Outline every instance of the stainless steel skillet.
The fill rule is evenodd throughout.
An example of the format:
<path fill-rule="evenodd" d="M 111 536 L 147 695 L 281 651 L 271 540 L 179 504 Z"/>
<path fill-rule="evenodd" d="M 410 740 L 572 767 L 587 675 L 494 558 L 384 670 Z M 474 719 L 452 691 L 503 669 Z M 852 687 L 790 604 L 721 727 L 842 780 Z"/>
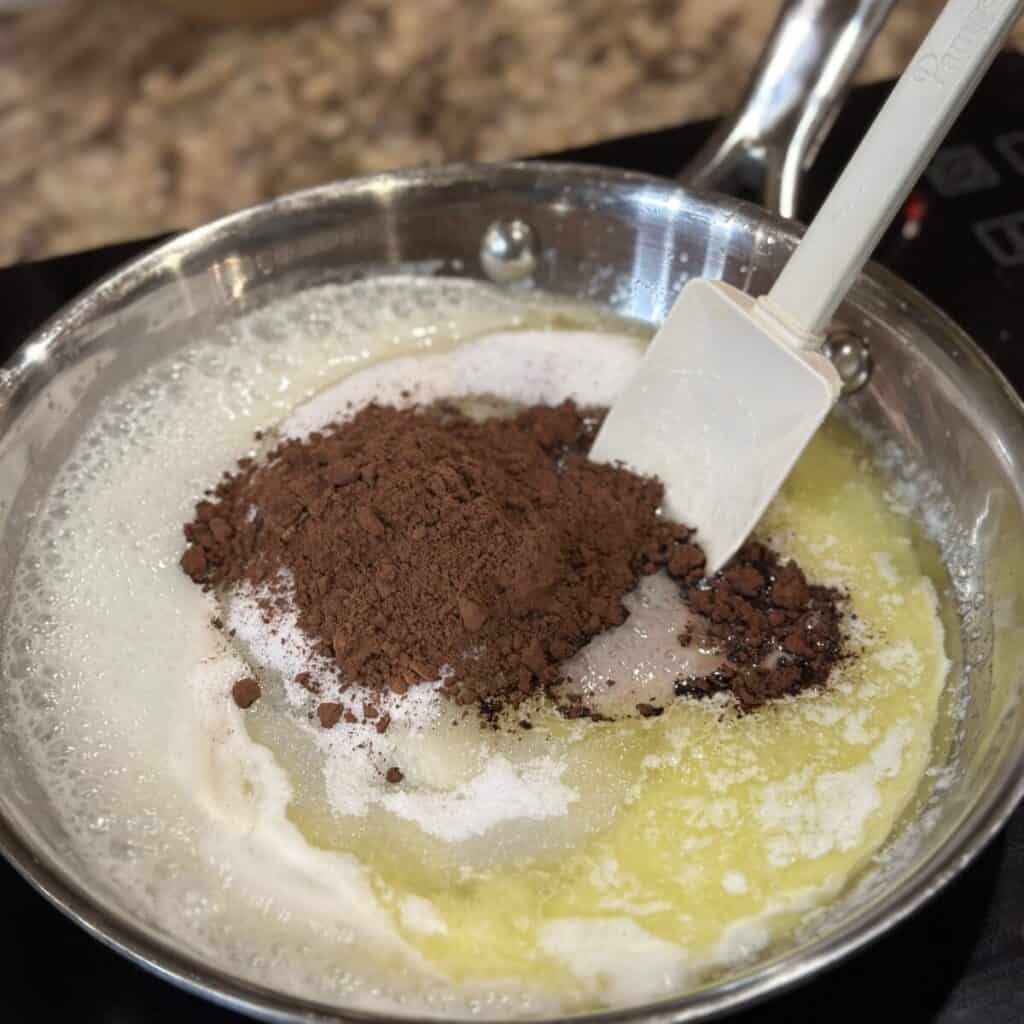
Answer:
<path fill-rule="evenodd" d="M 543 291 L 600 302 L 628 316 L 658 322 L 687 274 L 719 276 L 759 293 L 767 288 L 795 241 L 794 225 L 758 208 L 639 175 L 553 164 L 507 164 L 399 173 L 314 189 L 254 208 L 179 237 L 98 284 L 28 340 L 0 375 L 0 579 L 10 579 L 33 508 L 97 397 L 196 334 L 285 294 L 319 283 L 406 269 L 531 284 Z M 1020 541 L 1024 524 L 1024 409 L 1006 382 L 964 334 L 918 294 L 878 267 L 868 270 L 839 313 L 848 333 L 865 344 L 877 367 L 868 384 L 846 400 L 846 412 L 898 455 L 898 471 L 927 498 L 929 522 L 941 546 L 948 575 L 944 609 L 954 636 L 952 692 L 945 724 L 953 742 L 916 802 L 914 823 L 890 846 L 888 858 L 796 945 L 721 983 L 665 1003 L 601 1015 L 602 1019 L 695 1020 L 749 1003 L 809 976 L 901 920 L 963 867 L 998 829 L 1024 791 L 1024 564 Z M 835 99 L 890 3 L 820 2 L 788 3 L 742 111 L 718 134 L 691 177 L 706 187 L 723 171 L 749 175 L 767 166 L 768 197 L 790 212 L 795 208 L 800 173 L 835 108 Z M 59 812 L 42 789 L 16 735 L 0 721 L 0 849 L 44 893 L 84 927 L 159 974 L 216 1000 L 270 1020 L 367 1019 L 356 1011 L 303 1003 L 194 957 L 93 883 L 88 865 L 75 859 Z M 864 370 L 851 341 L 851 371 Z"/>

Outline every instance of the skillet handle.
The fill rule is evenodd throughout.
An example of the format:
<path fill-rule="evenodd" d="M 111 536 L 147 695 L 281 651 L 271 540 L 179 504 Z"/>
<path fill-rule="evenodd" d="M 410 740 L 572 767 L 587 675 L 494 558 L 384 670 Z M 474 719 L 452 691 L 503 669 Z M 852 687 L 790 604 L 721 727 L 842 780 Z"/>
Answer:
<path fill-rule="evenodd" d="M 762 205 L 791 219 L 798 215 L 803 172 L 813 161 L 840 108 L 852 80 L 869 47 L 895 4 L 895 0 L 783 0 L 781 10 L 737 111 L 722 122 L 680 177 L 682 183 L 692 188 L 726 191 L 739 187 L 760 188 Z"/>

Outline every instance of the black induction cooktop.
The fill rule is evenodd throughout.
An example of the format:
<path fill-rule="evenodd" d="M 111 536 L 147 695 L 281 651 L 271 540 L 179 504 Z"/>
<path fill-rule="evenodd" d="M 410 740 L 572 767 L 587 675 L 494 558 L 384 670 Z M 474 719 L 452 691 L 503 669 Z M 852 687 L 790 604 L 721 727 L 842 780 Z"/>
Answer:
<path fill-rule="evenodd" d="M 994 65 L 878 249 L 875 257 L 919 288 L 979 342 L 1017 388 L 1024 394 L 1024 55 L 1007 54 Z M 794 991 L 730 1018 L 736 1024 L 883 1020 L 909 1024 L 1021 1024 L 1024 1020 L 1024 812 L 1022 808 L 974 864 L 927 906 L 864 951 Z M 242 1018 L 174 988 L 112 952 L 70 923 L 0 860 L 0 928 L 6 935 L 6 975 L 0 989 L 0 1020 L 15 1023 L 38 1019 L 101 1024 L 185 1023 L 229 1024 Z M 158 241 L 150 239 L 0 270 L 0 348 L 4 357 L 33 329 L 92 281 Z M 704 122 L 575 150 L 559 157 L 673 175 L 696 150 L 712 126 Z M 885 96 L 887 84 L 855 89 L 815 165 L 801 215 L 808 219 Z"/>

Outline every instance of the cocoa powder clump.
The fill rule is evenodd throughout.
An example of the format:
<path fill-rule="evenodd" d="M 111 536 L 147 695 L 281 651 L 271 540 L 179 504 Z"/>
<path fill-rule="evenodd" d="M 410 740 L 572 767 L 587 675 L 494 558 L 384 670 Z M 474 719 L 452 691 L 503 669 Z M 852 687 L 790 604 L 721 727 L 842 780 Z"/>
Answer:
<path fill-rule="evenodd" d="M 258 700 L 261 695 L 261 688 L 254 677 L 246 677 L 236 681 L 232 687 L 232 697 L 237 706 L 242 709 L 247 709 Z"/>
<path fill-rule="evenodd" d="M 332 728 L 341 720 L 344 710 L 341 704 L 336 702 L 322 702 L 317 707 L 316 714 L 321 726 L 326 729 Z"/>

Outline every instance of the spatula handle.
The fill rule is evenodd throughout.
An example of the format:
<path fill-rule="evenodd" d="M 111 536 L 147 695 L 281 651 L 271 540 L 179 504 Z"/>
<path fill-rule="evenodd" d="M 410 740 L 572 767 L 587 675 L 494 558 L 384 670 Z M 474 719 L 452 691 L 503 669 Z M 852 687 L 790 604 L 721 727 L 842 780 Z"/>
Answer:
<path fill-rule="evenodd" d="M 819 334 L 825 327 L 907 195 L 973 91 L 1024 8 L 1024 0 L 949 0 L 889 97 L 768 295 L 769 304 L 784 320 L 803 333 Z"/>

